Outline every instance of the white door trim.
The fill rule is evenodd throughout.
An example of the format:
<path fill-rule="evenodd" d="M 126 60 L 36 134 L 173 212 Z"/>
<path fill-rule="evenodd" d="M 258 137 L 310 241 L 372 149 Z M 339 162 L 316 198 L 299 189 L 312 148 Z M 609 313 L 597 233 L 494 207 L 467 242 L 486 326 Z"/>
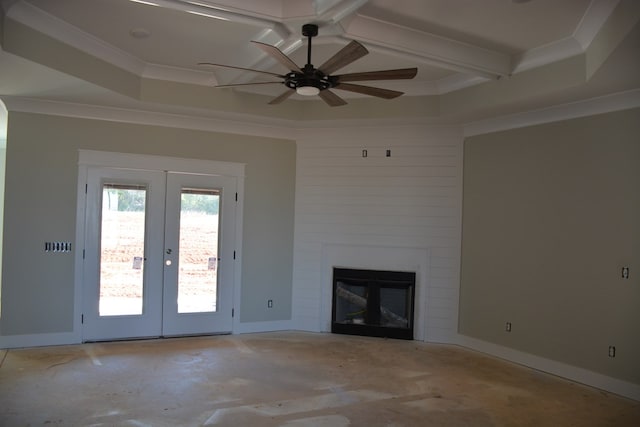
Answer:
<path fill-rule="evenodd" d="M 192 173 L 199 173 L 211 175 L 218 175 L 238 177 L 244 177 L 245 163 L 224 162 L 209 160 L 138 154 L 84 150 L 80 149 L 78 152 L 78 165 L 120 168 L 126 168 L 148 170 L 156 170 L 169 172 Z"/>
<path fill-rule="evenodd" d="M 243 207 L 245 163 L 224 162 L 196 159 L 167 157 L 163 156 L 86 150 L 80 149 L 78 153 L 78 175 L 76 221 L 75 258 L 74 279 L 74 315 L 73 336 L 79 344 L 82 340 L 83 286 L 83 252 L 85 239 L 86 189 L 87 176 L 89 167 L 108 167 L 171 172 L 203 174 L 235 177 L 237 181 L 237 189 L 238 197 L 236 209 L 235 233 L 236 249 L 236 258 L 233 285 L 233 305 L 235 313 L 232 332 L 236 333 L 239 326 L 241 283 L 242 228 L 243 222 Z"/>

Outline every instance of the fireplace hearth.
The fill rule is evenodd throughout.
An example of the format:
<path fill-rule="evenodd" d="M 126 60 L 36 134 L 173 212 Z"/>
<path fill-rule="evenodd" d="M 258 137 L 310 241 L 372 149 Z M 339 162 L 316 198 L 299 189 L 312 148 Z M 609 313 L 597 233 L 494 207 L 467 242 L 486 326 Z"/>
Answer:
<path fill-rule="evenodd" d="M 334 333 L 405 339 L 413 339 L 413 323 L 415 287 L 415 272 L 406 272 L 333 268 L 333 294 L 331 331 Z"/>

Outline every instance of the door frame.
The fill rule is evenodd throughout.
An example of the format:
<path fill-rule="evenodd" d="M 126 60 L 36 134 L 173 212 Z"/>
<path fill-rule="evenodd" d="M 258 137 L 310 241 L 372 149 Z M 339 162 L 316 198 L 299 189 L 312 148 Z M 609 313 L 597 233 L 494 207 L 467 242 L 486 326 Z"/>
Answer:
<path fill-rule="evenodd" d="M 78 178 L 76 220 L 75 258 L 74 277 L 74 329 L 79 342 L 83 341 L 82 333 L 83 299 L 84 254 L 86 214 L 86 186 L 89 167 L 113 168 L 213 175 L 232 177 L 236 179 L 237 185 L 237 198 L 235 224 L 235 258 L 232 288 L 232 305 L 234 314 L 232 320 L 232 333 L 238 333 L 241 287 L 243 207 L 245 164 L 241 163 L 149 155 L 87 150 L 79 149 L 78 154 Z"/>

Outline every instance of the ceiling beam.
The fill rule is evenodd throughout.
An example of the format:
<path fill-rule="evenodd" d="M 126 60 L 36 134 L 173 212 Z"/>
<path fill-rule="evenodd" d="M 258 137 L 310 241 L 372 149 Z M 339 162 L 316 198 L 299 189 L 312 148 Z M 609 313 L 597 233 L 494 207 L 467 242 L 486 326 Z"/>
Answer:
<path fill-rule="evenodd" d="M 387 53 L 399 52 L 413 56 L 443 68 L 475 75 L 494 78 L 510 75 L 512 71 L 510 55 L 429 33 L 408 28 L 361 15 L 356 15 L 343 26 L 345 37 L 365 42 L 387 50 Z"/>
<path fill-rule="evenodd" d="M 359 9 L 366 4 L 369 0 L 342 0 L 334 1 L 332 5 L 327 5 L 327 0 L 313 0 L 316 7 L 317 20 L 321 22 L 326 22 L 330 24 L 335 24 L 352 15 Z"/>
<path fill-rule="evenodd" d="M 152 4 L 162 7 L 181 11 L 215 19 L 240 23 L 251 25 L 261 28 L 267 29 L 275 33 L 282 39 L 285 39 L 291 35 L 286 26 L 272 19 L 267 19 L 242 13 L 234 12 L 211 3 L 206 3 L 201 1 L 185 0 L 149 0 Z"/>

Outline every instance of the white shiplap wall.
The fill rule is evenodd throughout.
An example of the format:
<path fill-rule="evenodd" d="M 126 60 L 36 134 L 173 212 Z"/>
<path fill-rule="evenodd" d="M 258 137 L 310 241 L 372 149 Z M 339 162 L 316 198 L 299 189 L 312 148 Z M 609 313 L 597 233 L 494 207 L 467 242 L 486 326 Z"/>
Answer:
<path fill-rule="evenodd" d="M 313 331 L 328 331 L 330 326 L 332 266 L 416 271 L 418 275 L 416 302 L 416 338 L 429 341 L 453 342 L 457 331 L 461 233 L 462 175 L 463 136 L 460 128 L 415 126 L 314 129 L 298 138 L 293 288 L 293 325 L 298 329 Z M 368 157 L 362 157 L 362 150 L 367 150 Z M 386 150 L 391 150 L 391 157 L 385 157 Z"/>

